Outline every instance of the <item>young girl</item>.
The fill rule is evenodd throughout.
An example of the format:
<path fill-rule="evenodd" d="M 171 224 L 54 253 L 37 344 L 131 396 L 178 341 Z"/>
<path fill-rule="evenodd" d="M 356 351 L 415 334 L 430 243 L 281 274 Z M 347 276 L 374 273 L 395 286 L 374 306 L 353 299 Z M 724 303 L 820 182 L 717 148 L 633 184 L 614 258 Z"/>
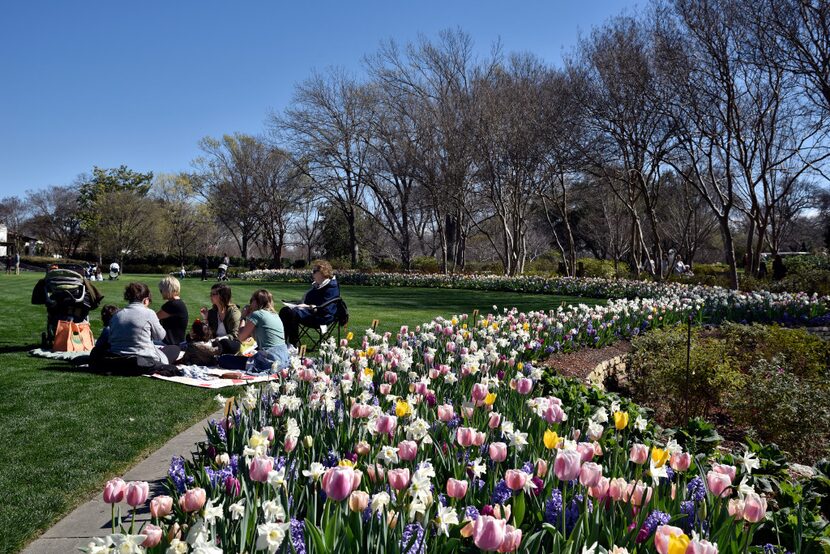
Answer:
<path fill-rule="evenodd" d="M 210 326 L 205 322 L 197 318 L 192 325 L 191 330 L 187 338 L 188 344 L 184 356 L 176 363 L 191 365 L 215 366 L 217 362 L 216 357 L 219 353 L 219 349 L 213 346 L 211 342 L 212 336 Z"/>
<path fill-rule="evenodd" d="M 249 372 L 258 373 L 273 373 L 280 369 L 288 366 L 290 358 L 285 341 L 285 336 L 282 321 L 274 310 L 272 294 L 263 288 L 254 292 L 251 298 L 249 307 L 245 311 L 246 323 L 239 336 L 243 341 L 253 336 L 257 343 L 257 352 L 253 358 Z"/>

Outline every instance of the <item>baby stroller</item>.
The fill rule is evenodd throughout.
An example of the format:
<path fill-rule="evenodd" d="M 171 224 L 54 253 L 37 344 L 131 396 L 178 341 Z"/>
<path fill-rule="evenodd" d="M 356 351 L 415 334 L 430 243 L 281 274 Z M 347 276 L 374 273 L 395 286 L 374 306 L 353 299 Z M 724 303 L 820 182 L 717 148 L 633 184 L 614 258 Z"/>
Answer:
<path fill-rule="evenodd" d="M 109 270 L 109 279 L 112 280 L 117 280 L 120 274 L 120 267 L 118 263 L 114 262 L 110 265 Z"/>
<path fill-rule="evenodd" d="M 222 263 L 218 267 L 217 281 L 228 281 L 229 279 L 227 274 L 228 268 L 227 264 Z"/>
<path fill-rule="evenodd" d="M 54 269 L 47 272 L 45 278 L 38 282 L 32 294 L 32 304 L 39 305 L 46 305 L 47 311 L 47 323 L 46 332 L 42 333 L 42 347 L 51 349 L 54 339 L 59 320 L 78 322 L 87 321 L 89 312 L 97 307 L 103 297 L 94 287 L 77 272 L 66 269 Z"/>

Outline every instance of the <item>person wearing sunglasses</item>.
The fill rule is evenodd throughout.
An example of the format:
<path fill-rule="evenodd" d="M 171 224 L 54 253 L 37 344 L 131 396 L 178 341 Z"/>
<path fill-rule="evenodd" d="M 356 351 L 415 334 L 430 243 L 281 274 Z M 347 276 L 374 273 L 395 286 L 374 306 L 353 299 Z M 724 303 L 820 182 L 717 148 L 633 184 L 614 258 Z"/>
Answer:
<path fill-rule="evenodd" d="M 318 307 L 340 296 L 339 286 L 330 263 L 324 260 L 315 260 L 312 264 L 312 287 L 304 296 L 303 300 L 299 303 L 284 302 L 285 306 L 279 311 L 279 316 L 283 323 L 287 342 L 297 347 L 299 340 L 299 324 L 316 326 L 332 323 L 338 310 L 335 302 L 322 307 Z"/>
<path fill-rule="evenodd" d="M 211 287 L 211 298 L 212 306 L 209 310 L 203 306 L 200 310 L 201 319 L 207 321 L 212 334 L 215 338 L 215 342 L 220 348 L 222 354 L 235 354 L 239 351 L 241 344 L 239 336 L 242 314 L 240 308 L 232 302 L 231 286 L 218 282 Z"/>

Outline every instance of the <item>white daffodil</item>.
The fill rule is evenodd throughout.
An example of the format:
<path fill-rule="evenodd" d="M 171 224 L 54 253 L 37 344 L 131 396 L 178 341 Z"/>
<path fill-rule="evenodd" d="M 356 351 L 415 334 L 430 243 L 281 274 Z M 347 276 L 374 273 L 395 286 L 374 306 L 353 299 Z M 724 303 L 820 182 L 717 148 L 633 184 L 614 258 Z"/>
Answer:
<path fill-rule="evenodd" d="M 215 507 L 211 499 L 205 504 L 204 511 L 204 518 L 206 522 L 213 523 L 217 519 L 223 519 L 224 515 L 223 510 L 221 505 Z"/>
<path fill-rule="evenodd" d="M 203 519 L 198 519 L 191 527 L 186 538 L 186 542 L 190 545 L 209 541 L 210 537 L 209 530 Z"/>
<path fill-rule="evenodd" d="M 279 502 L 274 500 L 267 500 L 261 504 L 264 515 L 266 521 L 284 521 L 286 517 L 285 511 Z"/>
<path fill-rule="evenodd" d="M 482 461 L 482 457 L 478 457 L 470 463 L 470 469 L 476 478 L 481 478 L 485 473 L 486 475 L 487 467 Z"/>
<path fill-rule="evenodd" d="M 370 504 L 371 510 L 374 514 L 384 509 L 390 503 L 391 499 L 390 495 L 385 492 L 380 492 L 372 496 Z"/>
<path fill-rule="evenodd" d="M 449 507 L 441 506 L 438 510 L 435 520 L 436 524 L 438 525 L 439 531 L 448 537 L 449 535 L 449 529 L 451 525 L 458 525 L 459 521 L 458 514 L 453 508 Z"/>
<path fill-rule="evenodd" d="M 647 420 L 643 418 L 644 417 L 638 415 L 636 419 L 635 418 L 634 427 L 635 429 L 641 432 L 645 431 L 647 427 Z"/>
<path fill-rule="evenodd" d="M 303 470 L 302 472 L 304 476 L 309 478 L 315 482 L 319 481 L 326 472 L 326 468 L 321 463 L 317 462 L 312 462 L 309 467 L 309 470 Z"/>
<path fill-rule="evenodd" d="M 233 521 L 236 521 L 242 518 L 245 512 L 244 498 L 235 503 L 229 506 L 229 512 Z"/>
<path fill-rule="evenodd" d="M 603 407 L 599 407 L 593 415 L 591 419 L 595 422 L 600 424 L 608 422 L 609 418 L 607 410 Z"/>
<path fill-rule="evenodd" d="M 273 488 L 278 490 L 282 487 L 286 486 L 285 471 L 285 466 L 284 466 L 278 470 L 273 470 L 268 473 L 267 477 L 267 481 Z"/>
<path fill-rule="evenodd" d="M 390 465 L 399 461 L 398 452 L 398 448 L 386 445 L 386 446 L 382 447 L 377 457 L 378 461 Z"/>
<path fill-rule="evenodd" d="M 177 538 L 174 538 L 167 549 L 165 554 L 187 554 L 189 549 L 188 543 Z"/>
<path fill-rule="evenodd" d="M 744 471 L 747 475 L 750 475 L 754 469 L 760 468 L 760 461 L 753 452 L 747 450 L 744 455 L 742 459 L 742 464 Z"/>
<path fill-rule="evenodd" d="M 595 542 L 590 546 L 583 546 L 581 553 L 582 554 L 595 554 L 598 544 L 599 543 Z"/>
<path fill-rule="evenodd" d="M 257 526 L 258 535 L 257 546 L 258 549 L 265 549 L 272 554 L 278 550 L 285 538 L 289 527 L 289 523 L 283 523 L 269 522 Z"/>
<path fill-rule="evenodd" d="M 113 543 L 111 538 L 112 537 L 108 536 L 104 538 L 100 538 L 96 537 L 87 545 L 86 549 L 87 554 L 110 554 Z"/>
<path fill-rule="evenodd" d="M 528 433 L 520 432 L 516 432 L 512 434 L 510 440 L 510 444 L 515 447 L 518 452 L 524 449 L 524 447 L 528 445 Z"/>

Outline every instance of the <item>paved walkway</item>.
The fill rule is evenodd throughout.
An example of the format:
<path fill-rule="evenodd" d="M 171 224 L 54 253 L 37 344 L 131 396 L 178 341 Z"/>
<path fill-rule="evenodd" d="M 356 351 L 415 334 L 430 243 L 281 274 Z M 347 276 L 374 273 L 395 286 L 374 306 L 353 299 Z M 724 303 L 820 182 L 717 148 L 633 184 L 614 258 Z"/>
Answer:
<path fill-rule="evenodd" d="M 24 549 L 22 554 L 65 554 L 77 552 L 79 547 L 85 547 L 93 537 L 109 535 L 111 510 L 109 504 L 104 503 L 100 492 L 94 499 L 80 506 Z M 222 412 L 218 411 L 175 437 L 121 477 L 126 481 L 147 481 L 150 485 L 150 498 L 162 492 L 162 483 L 166 478 L 171 458 L 176 455 L 189 457 L 196 443 L 205 439 L 204 430 L 210 418 L 217 419 L 221 417 Z M 147 506 L 137 514 L 136 522 L 149 520 L 149 510 Z M 122 504 L 122 513 L 126 513 L 129 508 L 128 504 Z"/>

